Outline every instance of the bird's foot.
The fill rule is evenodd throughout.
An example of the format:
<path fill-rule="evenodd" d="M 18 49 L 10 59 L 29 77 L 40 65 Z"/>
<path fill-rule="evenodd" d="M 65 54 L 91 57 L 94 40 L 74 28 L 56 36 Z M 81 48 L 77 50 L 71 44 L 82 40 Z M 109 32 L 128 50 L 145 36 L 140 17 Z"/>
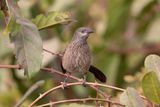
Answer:
<path fill-rule="evenodd" d="M 85 79 L 81 79 L 83 80 L 81 81 L 83 86 L 86 87 L 87 85 L 86 84 L 86 80 Z"/>
<path fill-rule="evenodd" d="M 66 73 L 66 77 L 64 81 L 65 82 L 61 82 L 63 90 L 64 89 L 67 87 L 67 83 L 66 82 L 70 74 L 69 72 Z"/>
<path fill-rule="evenodd" d="M 63 89 L 65 89 L 67 87 L 67 83 L 64 81 L 65 82 L 61 82 L 62 88 Z"/>

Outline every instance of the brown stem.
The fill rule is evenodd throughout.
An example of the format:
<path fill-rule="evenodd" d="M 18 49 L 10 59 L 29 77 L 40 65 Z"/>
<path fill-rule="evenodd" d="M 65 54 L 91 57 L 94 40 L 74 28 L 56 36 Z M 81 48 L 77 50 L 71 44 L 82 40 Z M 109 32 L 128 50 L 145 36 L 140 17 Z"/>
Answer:
<path fill-rule="evenodd" d="M 56 70 L 52 68 L 53 69 L 49 68 L 41 68 L 41 70 L 42 70 L 53 73 L 59 74 L 59 75 L 67 77 L 67 75 L 62 73 L 61 72 Z M 0 68 L 9 68 L 16 69 L 20 69 L 20 65 L 0 65 Z M 91 87 L 100 93 L 101 93 L 102 96 L 107 97 L 105 93 L 94 86 L 89 86 Z M 82 80 L 73 76 L 69 76 L 69 78 L 79 81 L 83 81 Z"/>
<path fill-rule="evenodd" d="M 68 78 L 81 82 L 82 82 L 82 80 L 74 76 L 61 73 L 61 72 L 56 70 L 52 68 L 44 68 L 40 69 L 43 70 L 47 71 L 51 73 L 55 73 L 60 75 L 63 76 L 67 77 L 68 75 Z M 106 95 L 103 91 L 99 90 L 96 86 L 89 86 L 99 92 L 103 97 L 107 98 L 109 96 L 106 96 Z"/>
<path fill-rule="evenodd" d="M 120 91 L 122 91 L 122 92 L 126 90 L 121 88 L 120 88 L 109 85 L 105 84 L 93 83 L 93 84 L 90 82 L 88 82 L 89 84 L 95 86 L 99 86 L 112 89 Z M 61 73 L 61 72 L 56 70 L 52 68 L 41 68 L 41 70 L 44 70 L 54 73 L 67 77 L 68 76 L 65 74 Z M 70 75 L 68 75 L 69 78 L 76 80 L 80 82 L 82 81 L 82 80 L 74 76 Z"/>
<path fill-rule="evenodd" d="M 98 101 L 107 102 L 117 105 L 122 106 L 125 106 L 121 104 L 120 103 L 109 100 L 104 99 L 90 98 L 84 98 L 82 99 L 74 99 L 64 100 L 53 102 L 48 103 L 41 105 L 35 107 L 40 107 L 51 106 L 64 103 L 78 102 L 94 101 Z"/>
<path fill-rule="evenodd" d="M 98 86 L 99 86 L 112 89 L 119 91 L 125 92 L 124 91 L 126 90 L 121 88 L 120 88 L 105 84 L 94 83 L 90 82 L 86 82 L 87 84 L 92 86 L 93 89 L 93 86 L 95 90 L 99 92 L 100 90 L 95 87 Z M 69 76 L 65 74 L 61 73 L 61 72 L 56 70 L 52 68 L 41 68 L 41 70 L 47 71 L 47 72 L 59 74 L 59 75 L 67 77 L 68 76 L 68 78 L 81 82 L 82 80 L 74 76 L 70 75 Z M 20 69 L 20 65 L 0 65 L 0 68 L 4 68 L 15 69 Z M 146 97 L 145 97 L 141 95 L 140 94 L 141 98 L 146 99 Z"/>
<path fill-rule="evenodd" d="M 20 65 L 6 65 L 2 64 L 1 66 L 0 64 L 0 68 L 5 68 L 12 69 L 10 68 L 15 69 L 20 69 Z"/>
<path fill-rule="evenodd" d="M 61 57 L 62 57 L 62 54 L 60 53 L 54 53 L 44 48 L 43 49 L 44 51 L 53 55 L 57 55 Z"/>
<path fill-rule="evenodd" d="M 64 84 L 60 85 L 49 90 L 40 95 L 40 96 L 29 105 L 29 107 L 32 107 L 34 105 L 40 100 L 44 97 L 48 95 L 50 93 L 54 91 L 59 89 L 63 89 L 64 86 L 62 85 Z M 65 84 L 67 88 L 68 87 L 78 85 L 82 85 L 82 82 L 77 82 L 73 83 L 69 83 Z M 95 83 L 86 82 L 86 85 L 93 85 L 94 84 L 95 86 Z M 106 99 L 105 101 L 110 101 Z M 97 84 L 96 83 L 96 85 L 97 85 Z"/>

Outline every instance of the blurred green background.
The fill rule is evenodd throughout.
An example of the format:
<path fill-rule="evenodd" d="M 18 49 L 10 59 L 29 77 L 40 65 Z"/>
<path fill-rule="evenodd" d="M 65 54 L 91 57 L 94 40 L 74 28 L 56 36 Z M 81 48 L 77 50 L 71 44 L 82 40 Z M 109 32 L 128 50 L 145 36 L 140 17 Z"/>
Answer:
<path fill-rule="evenodd" d="M 113 85 L 118 87 L 125 88 L 128 86 L 132 86 L 141 92 L 139 81 L 143 74 L 143 65 L 144 59 L 148 54 L 153 53 L 160 54 L 160 35 L 160 1 L 158 0 L 15 0 L 18 4 L 20 8 L 22 15 L 26 18 L 31 19 L 38 15 L 42 13 L 44 14 L 51 11 L 69 11 L 74 19 L 78 22 L 72 22 L 69 24 L 59 25 L 40 31 L 40 34 L 43 40 L 43 44 L 44 48 L 56 53 L 64 50 L 67 45 L 72 37 L 75 30 L 79 27 L 88 26 L 94 29 L 95 33 L 90 36 L 88 42 L 92 52 L 92 63 L 100 69 L 107 75 L 108 79 L 107 84 Z M 30 80 L 28 80 L 24 77 L 22 72 L 16 70 L 6 69 L 0 69 L 0 107 L 9 107 L 14 105 L 21 97 L 32 84 L 39 80 L 46 80 L 46 84 L 32 94 L 23 105 L 26 106 L 32 101 L 39 96 L 39 94 L 59 84 L 64 78 L 55 74 L 51 74 L 41 71 L 40 73 Z M 59 91 L 51 94 L 40 102 L 41 104 L 45 102 L 54 101 L 62 99 L 75 98 L 81 98 L 89 96 L 95 97 L 96 93 L 94 90 L 80 86 L 76 86 L 68 89 Z M 3 36 L 3 32 L 5 28 L 5 23 L 4 16 L 2 12 L 0 12 L 0 64 L 17 64 L 14 55 L 13 44 L 11 44 L 7 36 Z M 43 66 L 52 67 L 61 71 L 60 67 L 59 58 L 44 52 L 43 55 Z M 88 81 L 95 81 L 93 75 L 89 74 Z M 109 95 L 115 95 L 115 91 L 105 90 Z"/>

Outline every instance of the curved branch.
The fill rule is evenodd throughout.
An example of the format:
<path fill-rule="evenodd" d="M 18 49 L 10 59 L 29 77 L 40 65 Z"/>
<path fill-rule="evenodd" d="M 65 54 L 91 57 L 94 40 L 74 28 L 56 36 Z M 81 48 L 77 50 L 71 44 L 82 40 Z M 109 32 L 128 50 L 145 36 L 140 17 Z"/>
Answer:
<path fill-rule="evenodd" d="M 67 75 L 62 73 L 61 72 L 56 70 L 52 68 L 42 68 L 40 69 L 51 73 L 55 73 L 59 75 L 67 77 Z M 0 65 L 0 68 L 5 68 L 16 69 L 20 69 L 20 65 Z M 94 86 L 89 86 L 91 87 L 97 91 L 103 96 L 107 98 L 106 94 L 102 91 L 98 89 L 98 88 Z M 82 80 L 76 77 L 69 75 L 68 77 L 74 80 L 79 81 L 81 82 Z"/>
<path fill-rule="evenodd" d="M 32 107 L 34 105 L 40 100 L 52 92 L 59 89 L 63 89 L 64 88 L 63 84 L 60 85 L 55 87 L 47 91 L 42 94 L 29 105 L 29 107 Z M 66 86 L 67 87 L 79 85 L 82 85 L 82 82 L 77 82 L 73 83 L 66 83 L 65 87 Z M 86 85 L 92 85 L 90 86 L 94 85 L 98 85 L 97 86 L 99 85 L 100 86 L 102 85 L 94 83 L 86 82 Z M 104 100 L 107 101 L 109 102 L 109 100 Z M 112 102 L 111 101 L 111 103 L 112 103 Z"/>
<path fill-rule="evenodd" d="M 48 106 L 52 106 L 64 103 L 78 102 L 94 101 L 99 101 L 104 102 L 108 102 L 115 105 L 123 106 L 124 107 L 124 105 L 120 104 L 120 103 L 109 100 L 105 99 L 91 98 L 85 98 L 81 99 L 74 99 L 64 100 L 53 102 L 48 103 L 41 105 L 35 107 L 43 107 Z"/>
<path fill-rule="evenodd" d="M 67 75 L 62 73 L 61 72 L 56 70 L 52 68 L 43 68 L 40 70 L 50 71 L 48 72 L 55 73 L 66 77 L 69 76 L 67 77 L 75 80 L 81 82 L 82 80 L 76 77 L 71 75 Z M 120 88 L 109 85 L 105 84 L 101 84 L 97 83 L 88 82 L 87 81 L 88 85 L 99 86 L 112 89 L 120 91 L 122 91 L 122 92 L 126 90 L 121 88 Z"/>
<path fill-rule="evenodd" d="M 121 88 L 120 88 L 105 84 L 100 84 L 98 83 L 86 82 L 91 85 L 88 85 L 91 87 L 102 94 L 105 98 L 106 97 L 104 93 L 95 86 L 99 86 L 112 89 L 119 91 L 125 92 L 124 91 L 126 90 Z M 40 69 L 51 73 L 55 73 L 59 75 L 67 77 L 68 76 L 68 78 L 81 82 L 82 80 L 74 76 L 70 75 L 68 75 L 64 74 L 59 71 L 56 70 L 52 68 L 42 68 Z M 20 65 L 0 65 L 0 68 L 8 68 L 13 69 L 11 68 L 16 69 L 20 69 Z M 140 96 L 144 99 L 145 99 L 147 98 L 141 95 Z"/>
<path fill-rule="evenodd" d="M 60 75 L 63 76 L 64 76 L 77 81 L 82 82 L 82 80 L 76 77 L 71 75 L 63 74 L 63 73 L 52 68 L 41 68 L 41 70 L 47 71 L 51 73 L 55 73 Z M 97 87 L 96 88 L 96 84 L 95 86 L 91 85 L 89 85 L 89 86 L 99 92 L 103 97 L 107 98 L 109 96 L 105 96 L 107 95 Z"/>

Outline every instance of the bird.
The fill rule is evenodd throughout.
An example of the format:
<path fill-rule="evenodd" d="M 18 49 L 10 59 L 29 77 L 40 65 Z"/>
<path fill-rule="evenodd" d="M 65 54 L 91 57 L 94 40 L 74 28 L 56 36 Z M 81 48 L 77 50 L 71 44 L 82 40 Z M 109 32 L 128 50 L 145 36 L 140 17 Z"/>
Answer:
<path fill-rule="evenodd" d="M 91 65 L 91 53 L 87 42 L 87 38 L 88 38 L 90 34 L 94 32 L 94 30 L 88 27 L 79 27 L 75 32 L 70 42 L 66 48 L 63 54 L 61 62 L 62 72 L 64 73 L 68 73 L 70 76 L 70 74 L 79 73 L 83 76 L 84 83 L 85 85 L 87 74 L 88 71 L 92 73 L 95 77 L 95 78 L 99 80 L 100 82 L 105 83 L 107 79 L 104 73 L 97 68 L 95 66 Z M 64 80 L 66 81 L 68 77 Z"/>

